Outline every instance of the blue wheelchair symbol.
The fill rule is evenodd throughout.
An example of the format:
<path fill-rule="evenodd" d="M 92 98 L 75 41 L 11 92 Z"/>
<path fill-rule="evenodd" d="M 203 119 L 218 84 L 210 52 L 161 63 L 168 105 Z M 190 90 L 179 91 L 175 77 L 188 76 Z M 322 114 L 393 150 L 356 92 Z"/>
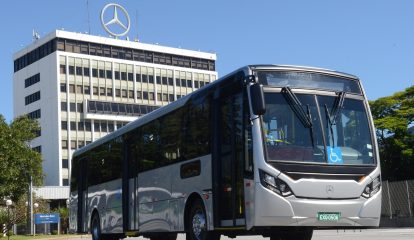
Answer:
<path fill-rule="evenodd" d="M 328 161 L 329 164 L 343 164 L 343 161 L 341 148 L 337 147 L 327 147 Z"/>

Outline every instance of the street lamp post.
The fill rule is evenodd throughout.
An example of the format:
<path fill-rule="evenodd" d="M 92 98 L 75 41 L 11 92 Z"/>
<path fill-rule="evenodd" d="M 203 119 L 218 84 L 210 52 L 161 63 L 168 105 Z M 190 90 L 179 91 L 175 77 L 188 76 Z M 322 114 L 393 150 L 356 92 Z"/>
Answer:
<path fill-rule="evenodd" d="M 33 206 L 35 210 L 36 209 L 40 206 L 39 205 L 38 203 L 34 203 L 31 207 L 32 211 L 31 219 L 33 234 L 31 235 L 35 236 L 36 232 L 35 224 L 33 220 L 34 219 Z"/>
<path fill-rule="evenodd" d="M 11 224 L 10 221 L 10 207 L 12 204 L 12 200 L 8 199 L 9 200 L 6 200 L 7 211 L 8 217 L 7 227 L 6 227 L 8 240 L 9 240 L 10 235 L 9 232 L 9 228 Z"/>

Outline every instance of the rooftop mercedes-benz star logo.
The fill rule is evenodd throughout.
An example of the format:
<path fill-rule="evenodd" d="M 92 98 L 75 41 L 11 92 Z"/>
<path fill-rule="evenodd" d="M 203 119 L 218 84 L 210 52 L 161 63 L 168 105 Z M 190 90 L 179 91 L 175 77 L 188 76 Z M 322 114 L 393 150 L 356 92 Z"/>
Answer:
<path fill-rule="evenodd" d="M 327 184 L 326 189 L 327 194 L 333 194 L 334 191 L 334 187 L 332 185 L 328 185 Z"/>
<path fill-rule="evenodd" d="M 130 27 L 130 19 L 128 14 L 124 7 L 118 4 L 113 3 L 109 3 L 111 4 L 108 4 L 102 9 L 101 14 L 101 21 L 103 28 L 104 26 L 105 31 L 115 37 L 124 36 L 129 31 Z M 113 17 L 108 21 L 105 20 L 105 14 L 107 9 L 113 9 Z M 120 18 L 118 14 L 118 10 L 122 10 L 121 11 L 124 15 L 124 16 Z M 122 32 L 118 33 L 119 29 Z M 122 21 L 127 21 L 125 22 Z"/>

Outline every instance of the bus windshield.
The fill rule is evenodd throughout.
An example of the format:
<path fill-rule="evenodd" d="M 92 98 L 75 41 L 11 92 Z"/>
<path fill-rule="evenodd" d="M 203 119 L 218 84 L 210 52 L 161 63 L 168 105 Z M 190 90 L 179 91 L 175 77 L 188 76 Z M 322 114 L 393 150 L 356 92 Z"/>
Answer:
<path fill-rule="evenodd" d="M 266 112 L 263 118 L 263 128 L 268 161 L 280 161 L 344 165 L 359 165 L 374 164 L 373 147 L 370 129 L 366 112 L 363 101 L 344 97 L 340 94 L 337 96 L 324 96 L 312 94 L 293 94 L 290 98 L 283 90 L 279 93 L 265 93 Z M 342 96 L 341 106 L 338 106 L 338 99 Z M 291 101 L 295 97 L 297 101 Z"/>

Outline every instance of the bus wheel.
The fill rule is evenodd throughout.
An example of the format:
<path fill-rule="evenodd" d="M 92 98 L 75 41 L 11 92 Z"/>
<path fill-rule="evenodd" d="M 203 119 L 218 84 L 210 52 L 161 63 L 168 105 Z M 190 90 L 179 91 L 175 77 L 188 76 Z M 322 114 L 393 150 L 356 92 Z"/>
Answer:
<path fill-rule="evenodd" d="M 100 221 L 99 217 L 97 213 L 94 213 L 91 222 L 91 230 L 92 240 L 102 240 L 101 230 L 100 225 Z"/>
<path fill-rule="evenodd" d="M 203 203 L 200 199 L 198 199 L 194 201 L 194 202 L 187 219 L 187 224 L 186 224 L 188 229 L 186 231 L 186 240 L 218 240 L 220 239 L 220 235 L 216 233 L 207 231 L 207 219 Z"/>

